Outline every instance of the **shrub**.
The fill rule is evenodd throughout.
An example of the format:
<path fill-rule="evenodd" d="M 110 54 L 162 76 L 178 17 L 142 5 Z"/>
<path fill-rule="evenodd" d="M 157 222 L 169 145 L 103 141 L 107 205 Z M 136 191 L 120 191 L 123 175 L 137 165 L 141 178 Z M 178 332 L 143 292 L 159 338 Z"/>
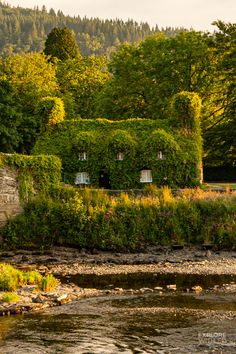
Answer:
<path fill-rule="evenodd" d="M 48 275 L 43 277 L 42 278 L 39 284 L 39 289 L 46 292 L 54 290 L 57 285 L 59 285 L 60 282 L 51 274 Z"/>
<path fill-rule="evenodd" d="M 29 156 L 17 154 L 6 154 L 0 153 L 0 167 L 9 167 L 13 169 L 17 170 L 18 174 L 19 186 L 19 190 L 21 201 L 26 203 L 35 196 L 36 192 L 40 192 L 51 195 L 50 194 L 54 189 L 59 187 L 59 184 L 61 180 L 61 161 L 55 156 L 37 155 L 39 156 Z"/>
<path fill-rule="evenodd" d="M 18 302 L 19 300 L 19 296 L 16 294 L 12 292 L 5 292 L 1 297 L 1 301 L 3 302 L 7 302 L 9 303 L 14 302 Z"/>
<path fill-rule="evenodd" d="M 0 291 L 14 291 L 20 286 L 28 284 L 37 285 L 41 282 L 42 276 L 36 271 L 23 272 L 17 269 L 12 266 L 7 264 L 1 263 L 0 266 Z"/>
<path fill-rule="evenodd" d="M 28 204 L 25 215 L 21 215 L 9 222 L 2 231 L 5 244 L 16 247 L 41 247 L 41 249 L 57 244 L 100 249 L 105 250 L 137 250 L 142 246 L 149 244 L 154 245 L 166 245 L 177 242 L 183 244 L 199 244 L 211 242 L 222 248 L 231 248 L 236 246 L 236 225 L 235 221 L 236 209 L 236 194 L 221 194 L 214 192 L 203 192 L 199 189 L 183 191 L 174 196 L 169 188 L 165 187 L 159 190 L 151 186 L 149 195 L 141 196 L 128 195 L 122 192 L 120 196 L 109 195 L 101 190 L 80 190 L 70 187 L 64 191 L 60 190 L 56 199 L 48 198 L 39 198 Z"/>
<path fill-rule="evenodd" d="M 42 275 L 39 272 L 35 271 L 29 271 L 24 273 L 23 274 L 24 279 L 26 283 L 26 284 L 33 285 L 41 284 L 40 283 L 42 279 Z"/>
<path fill-rule="evenodd" d="M 15 291 L 18 286 L 21 285 L 21 281 L 22 277 L 21 278 L 22 273 L 21 272 L 10 265 L 4 264 L 0 264 L 0 290 L 3 291 Z"/>

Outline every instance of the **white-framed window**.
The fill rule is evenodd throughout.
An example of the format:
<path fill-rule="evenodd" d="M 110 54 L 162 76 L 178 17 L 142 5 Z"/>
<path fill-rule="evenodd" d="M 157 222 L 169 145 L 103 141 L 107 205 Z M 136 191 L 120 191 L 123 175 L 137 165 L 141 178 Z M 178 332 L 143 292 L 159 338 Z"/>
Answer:
<path fill-rule="evenodd" d="M 151 183 L 152 181 L 152 170 L 144 169 L 146 170 L 141 170 L 140 173 L 140 182 L 143 183 Z"/>
<path fill-rule="evenodd" d="M 79 156 L 78 156 L 80 161 L 86 161 L 87 159 L 87 153 L 84 151 L 80 152 L 79 151 Z"/>
<path fill-rule="evenodd" d="M 124 157 L 124 153 L 122 152 L 118 152 L 116 155 L 116 160 L 119 161 L 123 161 Z"/>
<path fill-rule="evenodd" d="M 162 151 L 158 151 L 157 154 L 157 160 L 164 160 L 165 158 L 165 157 Z"/>
<path fill-rule="evenodd" d="M 80 172 L 76 174 L 75 181 L 75 185 L 84 184 L 90 184 L 90 180 L 89 175 L 87 172 Z"/>

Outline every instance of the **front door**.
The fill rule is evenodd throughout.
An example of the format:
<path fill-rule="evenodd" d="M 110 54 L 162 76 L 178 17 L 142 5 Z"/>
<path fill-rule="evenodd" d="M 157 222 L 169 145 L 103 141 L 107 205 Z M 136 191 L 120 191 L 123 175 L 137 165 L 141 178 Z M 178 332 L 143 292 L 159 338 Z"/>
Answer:
<path fill-rule="evenodd" d="M 109 173 L 108 172 L 106 168 L 104 168 L 100 170 L 99 179 L 99 186 L 100 188 L 109 189 L 111 188 L 110 183 Z"/>

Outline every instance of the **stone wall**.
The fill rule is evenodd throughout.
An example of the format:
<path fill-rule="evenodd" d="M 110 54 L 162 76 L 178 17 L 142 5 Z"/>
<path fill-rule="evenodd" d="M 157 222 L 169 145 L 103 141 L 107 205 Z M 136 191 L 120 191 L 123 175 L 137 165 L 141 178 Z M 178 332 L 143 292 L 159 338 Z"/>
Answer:
<path fill-rule="evenodd" d="M 8 168 L 1 168 L 0 171 L 0 227 L 5 225 L 8 219 L 22 213 L 23 209 L 20 205 L 19 194 L 17 180 L 17 173 L 12 170 Z"/>

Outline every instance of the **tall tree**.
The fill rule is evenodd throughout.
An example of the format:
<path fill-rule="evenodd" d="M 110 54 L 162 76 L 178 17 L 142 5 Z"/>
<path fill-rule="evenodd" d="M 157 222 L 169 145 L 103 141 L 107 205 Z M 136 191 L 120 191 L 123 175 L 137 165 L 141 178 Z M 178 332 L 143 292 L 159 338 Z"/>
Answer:
<path fill-rule="evenodd" d="M 219 88 L 217 98 L 220 102 L 218 114 L 212 119 L 206 130 L 205 136 L 206 162 L 209 165 L 236 165 L 236 24 L 226 23 L 217 20 L 214 24 L 218 27 L 218 30 L 215 34 L 215 54 L 218 59 L 216 65 L 218 73 L 218 84 Z"/>
<path fill-rule="evenodd" d="M 59 58 L 57 59 L 63 60 L 72 59 L 77 57 L 81 55 L 80 54 L 74 35 L 70 29 L 65 27 L 66 28 L 53 28 L 51 32 L 48 35 L 46 40 L 45 45 L 44 53 L 49 56 Z"/>
<path fill-rule="evenodd" d="M 107 69 L 107 59 L 104 57 L 98 57 L 92 56 L 90 57 L 82 57 L 59 62 L 57 65 L 57 77 L 60 87 L 61 94 L 66 106 L 67 116 L 72 119 L 75 116 L 79 116 L 83 118 L 95 118 L 95 104 L 97 95 L 102 89 L 109 76 Z"/>
<path fill-rule="evenodd" d="M 120 49 L 113 57 L 109 66 L 112 76 L 100 98 L 98 105 L 98 115 L 103 115 L 109 118 L 115 117 L 119 118 L 136 117 L 149 118 L 153 119 L 166 117 L 170 98 L 175 94 L 182 91 L 197 91 L 203 100 L 212 84 L 211 75 L 211 60 L 212 54 L 208 44 L 209 39 L 208 36 L 197 32 L 189 32 L 185 33 L 181 33 L 173 38 L 169 38 L 163 35 L 154 36 L 148 38 L 137 47 L 130 45 L 124 45 Z"/>
<path fill-rule="evenodd" d="M 21 144 L 22 137 L 18 132 L 18 128 L 22 122 L 23 118 L 20 106 L 16 104 L 14 88 L 5 80 L 0 80 L 0 152 L 12 152 L 18 149 L 20 142 Z"/>
<path fill-rule="evenodd" d="M 37 112 L 37 108 L 42 98 L 48 96 L 52 97 L 57 95 L 58 91 L 58 85 L 56 79 L 55 68 L 53 64 L 48 62 L 45 55 L 37 53 L 31 54 L 16 55 L 0 60 L 0 80 L 6 80 L 10 86 L 14 88 L 14 93 L 11 97 L 13 107 L 17 107 L 17 110 L 22 113 L 23 117 L 19 125 L 16 122 L 19 143 L 16 152 L 29 152 L 34 144 L 36 138 L 40 131 L 42 117 Z"/>

